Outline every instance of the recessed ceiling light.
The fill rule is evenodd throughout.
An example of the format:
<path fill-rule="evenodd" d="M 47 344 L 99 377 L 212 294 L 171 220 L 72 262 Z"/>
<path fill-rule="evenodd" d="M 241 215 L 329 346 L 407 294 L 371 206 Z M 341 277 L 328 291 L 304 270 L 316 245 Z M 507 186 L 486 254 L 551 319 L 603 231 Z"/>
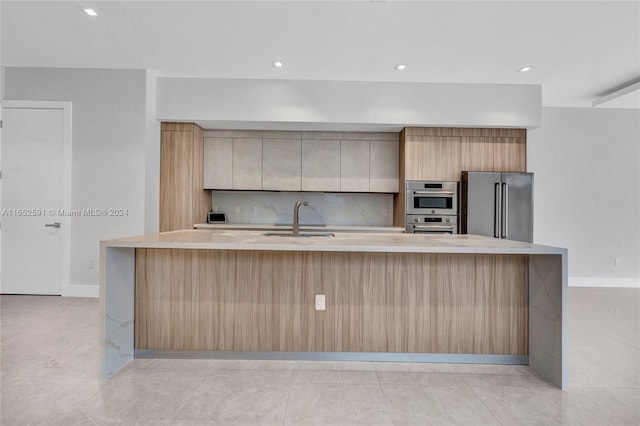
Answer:
<path fill-rule="evenodd" d="M 98 14 L 94 9 L 90 8 L 83 8 L 83 11 L 88 15 L 94 17 L 98 16 Z"/>
<path fill-rule="evenodd" d="M 526 72 L 530 71 L 533 67 L 534 66 L 524 66 L 519 69 L 518 68 L 518 72 Z"/>
<path fill-rule="evenodd" d="M 279 68 L 283 67 L 283 63 L 280 61 L 274 61 L 273 64 L 274 67 Z"/>
<path fill-rule="evenodd" d="M 405 70 L 407 66 L 407 64 L 396 64 L 395 66 L 395 70 Z"/>

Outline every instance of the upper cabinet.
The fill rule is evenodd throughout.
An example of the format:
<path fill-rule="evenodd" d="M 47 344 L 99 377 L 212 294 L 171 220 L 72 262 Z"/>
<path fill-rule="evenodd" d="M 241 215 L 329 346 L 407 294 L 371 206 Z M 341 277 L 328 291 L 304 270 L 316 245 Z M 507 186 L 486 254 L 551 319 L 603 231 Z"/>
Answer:
<path fill-rule="evenodd" d="M 376 141 L 370 141 L 370 192 L 399 192 L 399 151 L 398 143 L 391 141 Z"/>
<path fill-rule="evenodd" d="M 367 140 L 341 140 L 341 147 L 340 185 L 340 190 L 344 192 L 369 192 L 370 188 L 370 142 Z"/>
<path fill-rule="evenodd" d="M 204 137 L 204 162 L 203 185 L 204 189 L 223 189 L 262 190 L 262 160 L 263 154 L 262 139 L 252 138 L 209 137 Z"/>
<path fill-rule="evenodd" d="M 203 181 L 205 189 L 213 188 L 220 189 L 233 189 L 232 169 L 233 147 L 233 142 L 232 138 L 208 138 L 204 137 L 204 168 Z"/>
<path fill-rule="evenodd" d="M 301 191 L 301 140 L 289 139 L 263 139 L 263 152 L 262 173 L 263 179 L 262 186 L 263 190 Z"/>
<path fill-rule="evenodd" d="M 341 150 L 339 140 L 320 140 L 313 139 L 309 140 L 302 140 L 302 191 L 324 191 L 337 192 L 341 191 L 340 178 Z"/>
<path fill-rule="evenodd" d="M 204 188 L 209 189 L 347 192 L 374 192 L 397 193 L 399 186 L 398 174 L 399 166 L 398 161 L 399 135 L 392 133 L 331 132 L 294 132 L 211 130 L 205 132 Z"/>
<path fill-rule="evenodd" d="M 470 128 L 424 128 L 408 127 L 403 130 L 401 139 L 404 155 L 402 161 L 404 165 L 403 175 L 405 180 L 420 180 L 459 181 L 461 171 L 504 171 L 519 172 L 526 171 L 526 129 Z"/>
<path fill-rule="evenodd" d="M 263 144 L 262 139 L 256 138 L 233 138 L 233 159 L 227 164 L 232 164 L 232 188 L 243 190 L 262 190 L 262 173 L 263 151 Z"/>

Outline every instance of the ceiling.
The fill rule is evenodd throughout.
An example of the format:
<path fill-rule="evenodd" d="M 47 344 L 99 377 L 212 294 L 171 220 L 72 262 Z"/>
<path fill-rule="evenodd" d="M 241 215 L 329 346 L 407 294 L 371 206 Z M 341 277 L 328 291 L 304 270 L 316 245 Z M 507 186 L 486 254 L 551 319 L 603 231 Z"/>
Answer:
<path fill-rule="evenodd" d="M 253 79 L 299 79 L 306 80 L 542 84 L 543 106 L 590 107 L 597 98 L 640 81 L 640 1 L 494 1 L 290 1 L 286 2 L 264 1 L 121 1 L 45 2 L 1 0 L 1 58 L 3 66 L 150 69 L 162 76 Z M 597 107 L 640 107 L 640 89 L 603 103 Z M 81 6 L 91 6 L 100 14 L 93 19 L 82 12 Z M 397 63 L 408 63 L 405 71 L 393 70 Z M 523 65 L 534 65 L 530 72 L 516 72 Z M 271 65 L 276 59 L 285 63 L 281 69 Z"/>

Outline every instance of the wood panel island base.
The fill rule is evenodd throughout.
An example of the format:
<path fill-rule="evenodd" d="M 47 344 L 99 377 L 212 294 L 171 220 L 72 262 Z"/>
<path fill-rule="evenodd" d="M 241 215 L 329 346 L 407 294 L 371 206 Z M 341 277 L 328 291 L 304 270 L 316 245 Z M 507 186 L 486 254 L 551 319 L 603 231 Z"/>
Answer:
<path fill-rule="evenodd" d="M 267 237 L 257 232 L 187 230 L 101 242 L 102 268 L 101 303 L 104 316 L 104 378 L 108 378 L 135 357 L 302 359 L 525 364 L 562 389 L 567 387 L 566 348 L 566 319 L 567 251 L 563 249 L 469 235 L 433 236 L 414 234 L 338 234 L 334 237 Z M 326 295 L 326 310 L 316 310 L 315 295 Z"/>

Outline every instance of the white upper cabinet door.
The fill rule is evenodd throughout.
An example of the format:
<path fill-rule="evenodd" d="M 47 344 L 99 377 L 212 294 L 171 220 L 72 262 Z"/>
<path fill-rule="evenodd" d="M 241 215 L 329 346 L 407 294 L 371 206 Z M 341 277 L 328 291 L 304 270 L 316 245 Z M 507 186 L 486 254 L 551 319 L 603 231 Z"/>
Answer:
<path fill-rule="evenodd" d="M 370 141 L 370 192 L 398 193 L 399 189 L 399 143 L 396 141 Z"/>
<path fill-rule="evenodd" d="M 232 189 L 233 185 L 232 178 L 232 167 L 233 145 L 232 138 L 204 138 L 204 170 L 203 175 L 204 189 Z"/>
<path fill-rule="evenodd" d="M 263 139 L 263 190 L 280 190 L 299 191 L 301 188 L 301 139 Z"/>
<path fill-rule="evenodd" d="M 340 182 L 340 168 L 341 142 L 338 140 L 302 140 L 302 191 L 326 191 L 339 192 L 341 187 Z"/>
<path fill-rule="evenodd" d="M 363 140 L 341 140 L 340 190 L 343 192 L 369 192 L 369 170 L 370 156 L 369 141 Z"/>
<path fill-rule="evenodd" d="M 233 138 L 233 189 L 246 190 L 262 190 L 262 168 L 263 154 L 262 139 L 250 138 Z"/>

